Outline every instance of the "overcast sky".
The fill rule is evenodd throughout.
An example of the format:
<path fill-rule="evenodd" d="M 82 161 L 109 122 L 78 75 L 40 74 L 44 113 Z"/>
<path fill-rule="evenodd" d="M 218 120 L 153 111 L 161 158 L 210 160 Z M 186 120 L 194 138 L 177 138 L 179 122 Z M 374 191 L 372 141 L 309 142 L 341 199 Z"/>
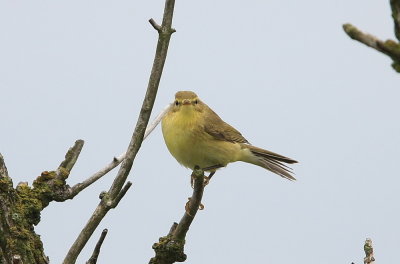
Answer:
<path fill-rule="evenodd" d="M 301 162 L 293 167 L 299 181 L 289 182 L 259 167 L 237 162 L 217 172 L 206 189 L 203 201 L 206 210 L 199 212 L 188 234 L 185 249 L 191 264 L 242 263 L 362 263 L 364 240 L 372 237 L 377 262 L 392 263 L 398 259 L 400 230 L 400 179 L 398 169 L 400 153 L 400 124 L 399 120 L 400 76 L 392 70 L 387 57 L 348 38 L 342 30 L 342 24 L 348 22 L 383 39 L 394 38 L 389 1 L 374 0 L 300 1 L 225 0 L 217 1 L 181 1 L 177 0 L 173 23 L 177 31 L 173 36 L 154 109 L 155 115 L 170 102 L 177 90 L 193 90 L 227 122 L 234 126 L 253 144 L 293 158 Z M 68 181 L 70 185 L 82 181 L 126 150 L 141 106 L 154 55 L 158 35 L 148 23 L 149 17 L 161 22 L 164 1 L 142 1 L 49 1 L 1 0 L 0 5 L 0 99 L 1 126 L 0 149 L 15 185 L 21 181 L 32 182 L 43 170 L 55 170 L 76 139 L 85 139 L 84 149 Z M 76 263 L 84 263 L 89 257 L 102 229 L 109 229 L 98 263 L 146 263 L 154 254 L 151 245 L 167 233 L 172 223 L 180 220 L 188 197 L 191 193 L 189 171 L 179 165 L 166 149 L 159 126 L 143 144 L 129 177 L 133 186 L 116 209 L 109 212 Z M 71 245 L 99 202 L 98 194 L 109 187 L 116 172 L 114 171 L 70 201 L 52 204 L 42 212 L 42 220 L 36 228 L 52 263 L 61 263 Z"/>

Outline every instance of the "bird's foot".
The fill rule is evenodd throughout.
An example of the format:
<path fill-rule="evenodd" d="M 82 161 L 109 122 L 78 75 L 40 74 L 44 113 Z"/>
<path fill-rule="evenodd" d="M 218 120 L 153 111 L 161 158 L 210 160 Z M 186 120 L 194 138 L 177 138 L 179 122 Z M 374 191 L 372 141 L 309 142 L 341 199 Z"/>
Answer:
<path fill-rule="evenodd" d="M 189 211 L 190 211 L 189 205 L 190 206 L 191 197 L 188 197 L 188 200 L 186 204 L 185 205 L 185 211 L 189 216 L 193 217 L 193 215 L 191 215 Z M 198 209 L 199 210 L 203 210 L 205 207 L 201 202 Z"/>
<path fill-rule="evenodd" d="M 208 167 L 203 168 L 203 171 L 210 171 L 210 174 L 209 175 L 204 177 L 204 186 L 208 185 L 212 177 L 215 173 L 217 168 L 225 167 L 219 164 L 218 164 L 216 165 L 215 165 Z"/>
<path fill-rule="evenodd" d="M 195 177 L 192 173 L 190 183 L 193 190 L 194 188 Z"/>
<path fill-rule="evenodd" d="M 207 186 L 209 183 L 212 177 L 215 173 L 215 172 L 216 171 L 212 172 L 207 176 L 204 177 L 204 186 Z"/>

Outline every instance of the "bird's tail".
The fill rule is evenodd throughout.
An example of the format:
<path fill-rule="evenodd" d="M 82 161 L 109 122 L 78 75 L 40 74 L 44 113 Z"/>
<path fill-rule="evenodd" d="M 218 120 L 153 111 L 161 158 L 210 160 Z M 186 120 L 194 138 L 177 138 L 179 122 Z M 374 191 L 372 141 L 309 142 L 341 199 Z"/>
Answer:
<path fill-rule="evenodd" d="M 245 144 L 241 144 L 243 149 L 249 149 L 250 153 L 244 157 L 242 161 L 254 164 L 262 167 L 280 176 L 289 180 L 297 180 L 292 176 L 293 172 L 286 164 L 290 164 L 297 163 L 297 161 L 270 151 L 259 148 L 251 145 Z"/>

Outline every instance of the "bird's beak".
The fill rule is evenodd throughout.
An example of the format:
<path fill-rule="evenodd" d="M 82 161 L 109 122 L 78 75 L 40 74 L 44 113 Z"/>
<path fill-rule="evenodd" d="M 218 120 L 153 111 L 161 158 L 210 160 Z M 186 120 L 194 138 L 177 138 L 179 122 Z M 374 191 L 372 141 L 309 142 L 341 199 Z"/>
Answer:
<path fill-rule="evenodd" d="M 184 99 L 182 103 L 182 105 L 190 105 L 191 103 L 192 102 L 188 99 Z"/>

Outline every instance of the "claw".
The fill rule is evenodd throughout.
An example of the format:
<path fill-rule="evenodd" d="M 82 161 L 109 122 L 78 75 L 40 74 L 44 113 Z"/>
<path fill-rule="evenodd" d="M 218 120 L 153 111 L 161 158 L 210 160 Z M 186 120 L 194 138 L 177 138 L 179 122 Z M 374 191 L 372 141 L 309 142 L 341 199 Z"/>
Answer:
<path fill-rule="evenodd" d="M 189 212 L 189 204 L 191 199 L 189 196 L 187 203 L 185 205 L 185 211 L 189 216 L 193 217 Z"/>
<path fill-rule="evenodd" d="M 190 182 L 192 189 L 194 189 L 194 185 L 195 177 L 194 179 L 193 175 L 191 175 L 191 179 Z"/>
<path fill-rule="evenodd" d="M 215 173 L 215 171 L 212 172 L 207 176 L 204 177 L 204 186 L 207 186 L 209 183 L 212 177 Z"/>
<path fill-rule="evenodd" d="M 191 199 L 191 197 L 188 197 L 188 200 L 186 204 L 185 205 L 185 211 L 189 216 L 194 217 L 194 216 L 189 213 L 189 208 L 190 210 L 189 206 Z M 205 206 L 201 203 L 200 204 L 198 210 L 204 210 Z"/>
<path fill-rule="evenodd" d="M 208 185 L 210 180 L 210 177 L 205 176 L 204 179 L 204 187 Z"/>

